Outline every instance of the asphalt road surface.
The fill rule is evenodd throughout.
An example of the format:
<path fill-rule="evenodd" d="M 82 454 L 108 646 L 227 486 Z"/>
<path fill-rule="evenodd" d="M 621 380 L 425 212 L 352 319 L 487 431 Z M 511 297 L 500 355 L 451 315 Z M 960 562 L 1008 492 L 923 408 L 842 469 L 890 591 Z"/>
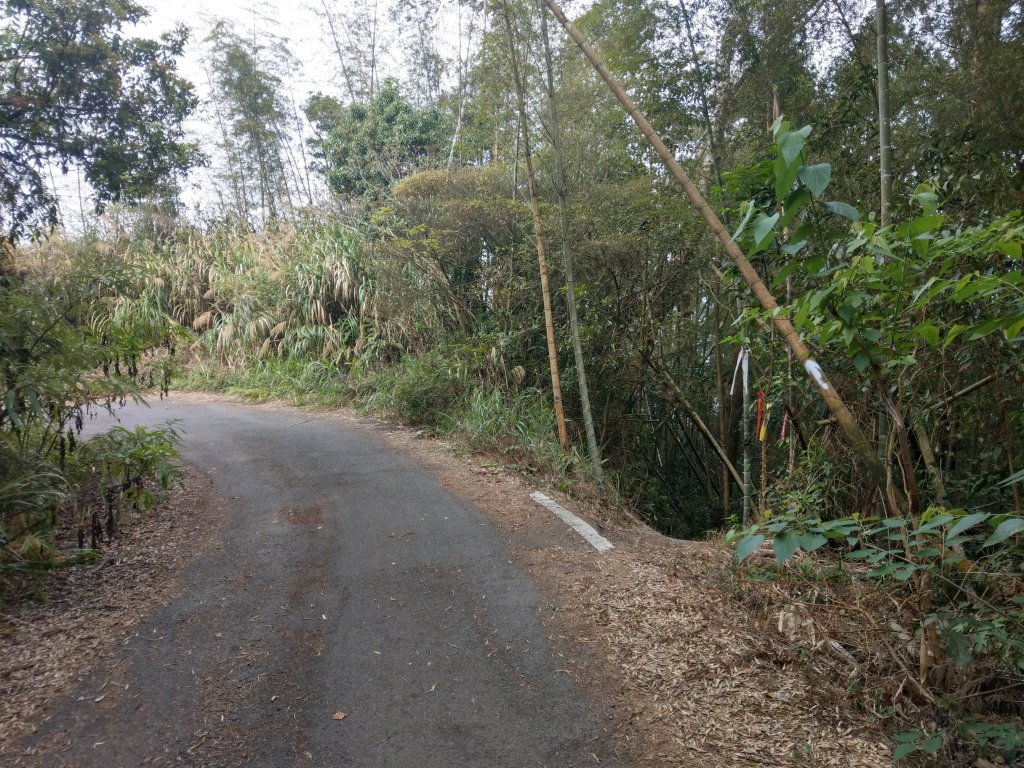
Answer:
<path fill-rule="evenodd" d="M 288 409 L 238 407 L 224 403 L 172 403 L 124 409 L 120 415 L 125 426 L 181 419 L 184 458 L 211 473 L 216 493 L 226 500 L 220 542 L 186 572 L 186 594 L 156 611 L 123 647 L 126 690 L 97 705 L 90 694 L 69 695 L 32 739 L 63 745 L 41 759 L 46 766 L 229 765 L 280 766 L 509 768 L 617 765 L 614 743 L 595 726 L 591 707 L 550 646 L 537 615 L 541 595 L 529 577 L 514 561 L 503 535 L 481 511 L 445 491 L 411 459 L 387 447 L 372 425 L 357 425 Z M 103 684 L 101 668 L 80 690 L 93 693 Z"/>

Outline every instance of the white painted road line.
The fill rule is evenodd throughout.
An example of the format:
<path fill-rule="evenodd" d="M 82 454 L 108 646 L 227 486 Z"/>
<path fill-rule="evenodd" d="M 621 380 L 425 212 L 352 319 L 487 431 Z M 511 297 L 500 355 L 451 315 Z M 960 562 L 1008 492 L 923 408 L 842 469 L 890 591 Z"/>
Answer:
<path fill-rule="evenodd" d="M 565 522 L 575 530 L 597 550 L 602 552 L 613 548 L 613 544 L 599 534 L 594 528 L 574 514 L 560 505 L 544 494 L 539 492 L 533 492 L 531 497 L 534 501 L 543 506 Z"/>

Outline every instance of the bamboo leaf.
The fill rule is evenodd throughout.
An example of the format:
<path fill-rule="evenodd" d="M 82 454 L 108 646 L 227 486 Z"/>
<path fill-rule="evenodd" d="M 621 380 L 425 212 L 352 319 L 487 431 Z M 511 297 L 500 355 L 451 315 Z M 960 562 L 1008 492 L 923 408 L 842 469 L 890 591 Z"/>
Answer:
<path fill-rule="evenodd" d="M 946 535 L 947 546 L 949 540 L 957 536 L 972 527 L 988 519 L 991 515 L 989 513 L 979 512 L 961 517 L 957 523 L 950 528 Z"/>
<path fill-rule="evenodd" d="M 914 330 L 916 334 L 932 347 L 937 347 L 940 340 L 940 331 L 935 325 L 927 322 L 918 325 Z"/>
<path fill-rule="evenodd" d="M 998 484 L 1000 487 L 1012 485 L 1022 482 L 1024 482 L 1024 468 L 1015 472 Z"/>

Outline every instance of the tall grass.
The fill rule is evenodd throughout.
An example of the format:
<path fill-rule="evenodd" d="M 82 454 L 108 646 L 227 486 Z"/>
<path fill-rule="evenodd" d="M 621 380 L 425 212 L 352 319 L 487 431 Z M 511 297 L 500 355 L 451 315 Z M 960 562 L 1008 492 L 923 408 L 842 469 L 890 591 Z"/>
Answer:
<path fill-rule="evenodd" d="M 97 318 L 96 333 L 116 334 L 124 327 L 167 342 L 185 363 L 175 375 L 175 387 L 220 392 L 258 401 L 276 400 L 319 408 L 353 403 L 365 411 L 451 437 L 469 449 L 493 453 L 528 470 L 556 476 L 576 465 L 576 454 L 564 455 L 555 438 L 552 408 L 541 391 L 528 387 L 524 340 L 512 335 L 481 335 L 464 326 L 464 311 L 439 264 L 414 251 L 378 250 L 360 233 L 341 224 L 312 219 L 258 233 L 228 221 L 206 232 L 186 230 L 160 242 L 131 236 L 100 246 L 116 280 L 105 299 L 109 311 Z M 39 260 L 57 277 L 70 272 L 82 260 L 59 249 Z"/>
<path fill-rule="evenodd" d="M 197 359 L 174 379 L 175 388 L 186 390 L 220 392 L 258 402 L 278 400 L 294 405 L 324 408 L 336 407 L 353 401 L 354 394 L 346 376 L 337 366 L 320 360 L 292 358 L 255 358 L 242 365 L 228 366 L 216 359 L 210 360 Z"/>
<path fill-rule="evenodd" d="M 525 469 L 551 476 L 562 476 L 575 466 L 580 466 L 580 456 L 575 448 L 568 453 L 563 452 L 554 430 L 554 413 L 548 398 L 542 393 L 534 389 L 513 392 L 473 387 L 444 418 L 444 428 L 448 433 L 456 435 L 472 450 L 497 454 Z"/>

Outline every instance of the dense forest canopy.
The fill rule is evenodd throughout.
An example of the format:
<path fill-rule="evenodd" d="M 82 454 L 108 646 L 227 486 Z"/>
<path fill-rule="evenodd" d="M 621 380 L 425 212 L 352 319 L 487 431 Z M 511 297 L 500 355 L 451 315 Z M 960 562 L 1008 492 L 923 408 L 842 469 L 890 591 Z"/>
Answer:
<path fill-rule="evenodd" d="M 205 112 L 218 140 L 204 149 L 216 170 L 201 223 L 174 217 L 175 178 L 200 159 L 182 124 L 198 103 L 177 69 L 187 35 L 180 29 L 157 41 L 128 36 L 145 11 L 128 2 L 5 0 L 0 45 L 0 222 L 9 241 L 50 232 L 58 220 L 52 176 L 77 165 L 113 224 L 40 246 L 34 261 L 11 250 L 0 317 L 3 387 L 0 420 L 7 480 L 50 462 L 79 409 L 135 390 L 108 362 L 147 359 L 169 376 L 168 349 L 191 349 L 190 385 L 352 399 L 432 429 L 465 434 L 527 470 L 591 483 L 671 536 L 696 537 L 728 528 L 743 557 L 770 538 L 781 563 L 798 551 L 836 551 L 873 565 L 872 577 L 911 585 L 920 597 L 920 647 L 967 662 L 981 659 L 1019 691 L 1024 665 L 1020 601 L 985 579 L 1019 580 L 1024 399 L 1024 276 L 1021 253 L 1024 236 L 1024 4 L 1010 0 L 926 3 L 913 0 L 597 0 L 573 20 L 665 144 L 673 174 L 545 4 L 515 0 L 321 4 L 317 12 L 336 67 L 334 91 L 295 96 L 296 55 L 284 38 L 220 20 L 202 41 Z M 85 263 L 95 276 L 51 302 L 43 297 Z M 102 364 L 105 373 L 69 399 L 61 388 Z M 703 214 L 675 180 L 684 172 L 709 206 Z M 920 686 L 942 687 L 921 650 Z M 4 545 L 17 560 L 17 533 L 6 516 Z M 754 280 L 779 306 L 751 295 Z"/>

